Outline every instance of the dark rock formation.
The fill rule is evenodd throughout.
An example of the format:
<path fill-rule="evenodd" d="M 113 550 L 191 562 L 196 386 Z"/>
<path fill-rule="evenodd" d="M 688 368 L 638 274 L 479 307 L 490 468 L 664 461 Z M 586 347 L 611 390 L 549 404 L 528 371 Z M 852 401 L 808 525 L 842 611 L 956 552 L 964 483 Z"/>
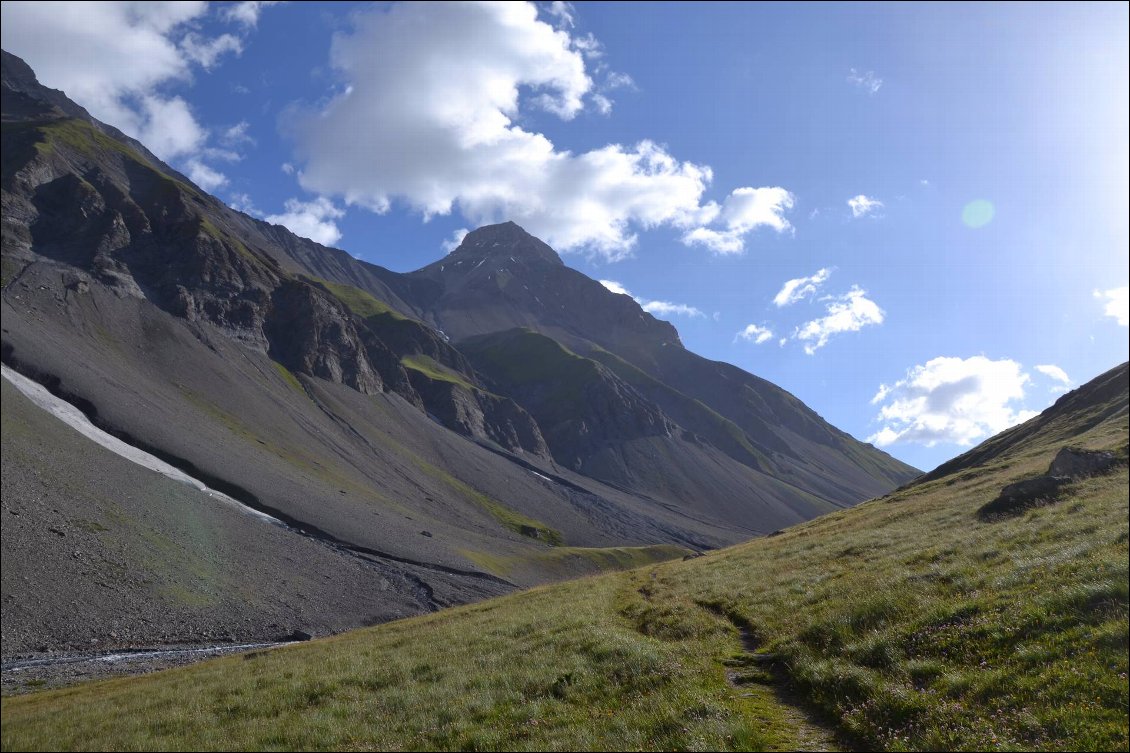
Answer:
<path fill-rule="evenodd" d="M 982 519 L 988 520 L 1020 514 L 1028 509 L 1053 503 L 1057 500 L 1063 486 L 1071 482 L 1070 478 L 1063 476 L 1049 476 L 1045 475 L 1016 482 L 1003 487 L 999 496 L 979 509 L 978 514 Z"/>
<path fill-rule="evenodd" d="M 1095 451 L 1072 447 L 1064 447 L 1057 454 L 1050 465 L 1048 473 L 1051 476 L 1062 476 L 1078 479 L 1105 473 L 1111 469 L 1116 463 L 1116 459 L 1113 453 L 1106 451 Z"/>
<path fill-rule="evenodd" d="M 1063 447 L 1057 453 L 1045 475 L 1013 483 L 1003 487 L 997 498 L 980 508 L 978 514 L 984 519 L 991 519 L 1018 514 L 1029 508 L 1050 504 L 1057 500 L 1064 486 L 1074 481 L 1108 472 L 1118 463 L 1116 456 L 1109 451 L 1095 451 L 1074 447 Z"/>

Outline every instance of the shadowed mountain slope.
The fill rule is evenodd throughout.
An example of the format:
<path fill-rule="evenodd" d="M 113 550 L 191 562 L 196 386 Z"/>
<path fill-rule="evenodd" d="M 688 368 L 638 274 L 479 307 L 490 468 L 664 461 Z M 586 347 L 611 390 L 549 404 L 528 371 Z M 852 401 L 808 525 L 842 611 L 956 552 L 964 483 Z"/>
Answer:
<path fill-rule="evenodd" d="M 308 599 L 310 611 L 347 609 L 336 626 L 476 599 L 508 589 L 600 568 L 605 547 L 661 546 L 664 553 L 715 547 L 765 533 L 887 490 L 913 476 L 914 470 L 832 428 L 790 394 L 737 368 L 700 359 L 682 348 L 675 329 L 565 265 L 550 248 L 509 222 L 472 232 L 454 254 L 413 274 L 398 275 L 234 211 L 110 126 L 98 122 L 62 93 L 44 88 L 21 60 L 3 53 L 3 360 L 79 407 L 100 427 L 232 496 L 291 524 L 299 535 L 333 543 L 378 562 L 393 581 L 421 582 L 412 598 L 391 597 L 385 612 L 365 603 L 343 608 L 332 592 L 303 589 L 275 550 L 253 572 L 277 572 L 279 600 Z M 38 565 L 21 554 L 4 516 L 5 594 L 32 603 L 26 584 Z M 4 654 L 36 645 L 34 609 L 9 623 L 6 612 Z M 171 588 L 207 623 L 210 608 L 187 578 Z M 102 464 L 54 468 L 56 485 L 78 484 Z M 527 358 L 546 352 L 570 367 L 551 375 L 529 371 Z M 32 457 L 27 433 L 5 437 L 5 455 Z M 240 567 L 234 550 L 221 548 L 207 566 L 224 571 Z M 186 524 L 214 528 L 217 519 L 185 509 Z M 131 640 L 160 641 L 161 630 L 138 627 Z M 123 547 L 126 525 L 96 540 Z M 175 542 L 182 534 L 167 517 L 156 527 Z M 6 491 L 18 506 L 32 487 L 16 484 Z M 62 573 L 65 547 L 42 553 Z M 46 510 L 32 506 L 27 519 L 47 529 Z M 333 581 L 339 560 L 331 556 L 317 566 Z M 70 636 L 41 635 L 44 645 L 67 645 Z M 203 566 L 190 546 L 186 572 Z M 146 495 L 127 483 L 120 492 L 136 500 Z M 261 637 L 261 627 L 248 627 L 237 639 Z M 105 637 L 104 645 L 130 645 L 130 640 Z M 264 548 L 283 546 L 277 538 L 260 540 Z M 137 502 L 123 516 L 142 515 Z"/>

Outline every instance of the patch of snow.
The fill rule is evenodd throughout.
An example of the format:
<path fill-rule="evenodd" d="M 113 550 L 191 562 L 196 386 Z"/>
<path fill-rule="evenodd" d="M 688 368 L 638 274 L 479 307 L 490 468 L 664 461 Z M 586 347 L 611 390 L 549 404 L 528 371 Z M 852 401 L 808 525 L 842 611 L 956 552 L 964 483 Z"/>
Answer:
<path fill-rule="evenodd" d="M 286 528 L 286 524 L 271 516 L 253 509 L 221 492 L 210 488 L 202 482 L 154 456 L 124 442 L 93 425 L 77 407 L 55 396 L 41 385 L 23 376 L 6 365 L 2 365 L 2 376 L 37 406 L 45 410 L 84 436 L 121 457 L 174 480 L 188 485 L 250 516 Z"/>

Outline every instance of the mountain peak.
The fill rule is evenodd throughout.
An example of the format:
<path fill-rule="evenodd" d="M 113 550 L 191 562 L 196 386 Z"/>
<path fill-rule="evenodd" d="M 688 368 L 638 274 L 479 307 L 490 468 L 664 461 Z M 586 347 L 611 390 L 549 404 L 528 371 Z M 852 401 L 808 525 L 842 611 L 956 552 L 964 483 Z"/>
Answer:
<path fill-rule="evenodd" d="M 558 255 L 550 246 L 530 234 L 514 222 L 508 221 L 503 223 L 484 226 L 468 233 L 452 254 L 480 259 L 491 257 L 507 256 L 526 261 L 534 259 L 563 267 L 563 263 Z"/>

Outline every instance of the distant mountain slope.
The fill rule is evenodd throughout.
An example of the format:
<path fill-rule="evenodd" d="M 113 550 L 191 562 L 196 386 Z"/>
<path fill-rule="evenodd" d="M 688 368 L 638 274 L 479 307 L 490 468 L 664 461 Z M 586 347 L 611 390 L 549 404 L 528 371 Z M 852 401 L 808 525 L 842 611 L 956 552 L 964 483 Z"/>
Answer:
<path fill-rule="evenodd" d="M 466 338 L 524 326 L 556 339 L 576 353 L 606 363 L 614 359 L 621 372 L 633 371 L 631 378 L 656 408 L 738 461 L 776 477 L 836 505 L 862 500 L 916 476 L 916 470 L 830 426 L 800 401 L 780 388 L 728 364 L 710 361 L 685 350 L 674 327 L 648 314 L 630 297 L 613 293 L 597 282 L 563 265 L 552 249 L 511 222 L 471 231 L 449 256 L 407 276 L 397 290 L 399 298 L 413 305 L 418 314 L 448 334 L 457 345 Z"/>
<path fill-rule="evenodd" d="M 915 471 L 835 430 L 786 392 L 731 366 L 706 361 L 682 349 L 675 329 L 561 263 L 554 251 L 510 223 L 472 232 L 458 252 L 414 274 L 398 275 L 232 210 L 112 127 L 98 122 L 63 94 L 41 86 L 23 61 L 3 53 L 2 203 L 3 361 L 81 407 L 98 425 L 243 501 L 293 523 L 307 534 L 361 549 L 401 577 L 420 577 L 433 595 L 400 608 L 424 610 L 596 568 L 595 548 L 654 545 L 706 549 L 768 532 L 891 489 Z M 526 325 L 578 367 L 587 401 L 546 399 L 561 374 L 542 380 L 521 378 L 522 350 L 494 363 L 456 341 Z M 28 603 L 35 563 L 15 553 L 15 538 L 4 534 L 6 587 Z M 293 587 L 279 589 L 280 598 L 310 598 L 313 611 L 341 606 Z M 362 624 L 374 613 L 360 601 L 340 624 Z M 514 258 L 510 278 L 497 272 L 501 254 Z M 553 553 L 563 546 L 587 553 L 562 559 Z M 15 437 L 11 451 L 24 453 L 26 438 Z M 330 558 L 325 577 L 338 577 Z M 71 640 L 55 633 L 45 643 Z"/>
<path fill-rule="evenodd" d="M 955 472 L 760 539 L 692 559 L 543 588 L 293 647 L 208 662 L 185 670 L 3 699 L 3 740 L 5 749 L 87 749 L 91 747 L 372 749 L 613 750 L 1126 750 L 1128 743 L 1128 568 L 1127 389 L 1125 365 L 1080 388 L 1019 432 L 1004 433 L 975 449 Z M 1075 479 L 1055 503 L 990 523 L 977 510 L 1007 484 L 1044 470 L 1066 445 L 1113 451 L 1122 462 L 1105 475 Z M 1008 444 L 1014 454 L 985 452 Z"/>

